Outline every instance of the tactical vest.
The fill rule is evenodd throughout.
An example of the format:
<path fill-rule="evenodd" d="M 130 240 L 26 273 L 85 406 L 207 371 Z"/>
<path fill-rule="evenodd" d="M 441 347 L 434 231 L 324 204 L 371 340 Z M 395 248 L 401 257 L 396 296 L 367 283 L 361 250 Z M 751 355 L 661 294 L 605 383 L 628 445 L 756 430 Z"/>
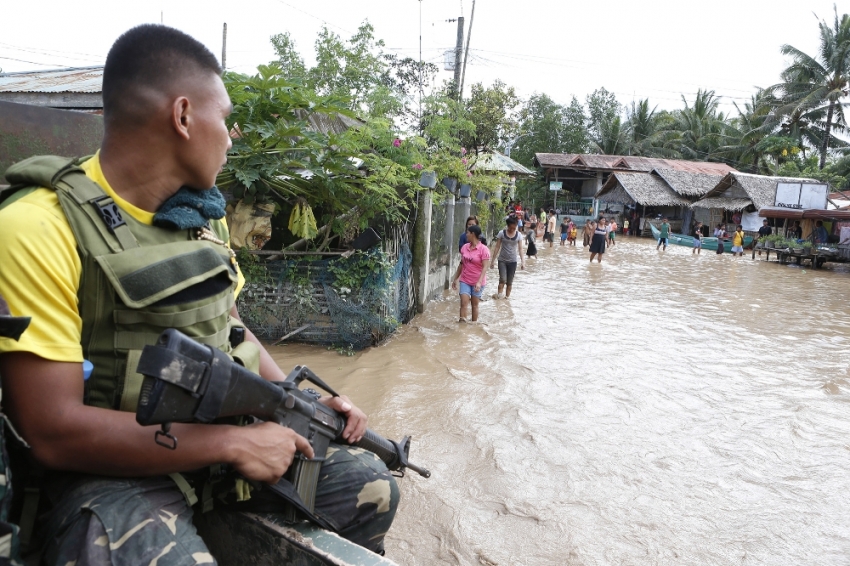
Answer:
<path fill-rule="evenodd" d="M 202 239 L 202 230 L 172 230 L 143 224 L 121 210 L 101 187 L 88 178 L 79 165 L 83 161 L 51 156 L 31 157 L 11 167 L 4 174 L 13 187 L 3 193 L 2 206 L 7 206 L 38 187 L 54 189 L 75 237 L 82 265 L 78 296 L 82 327 L 82 346 L 85 358 L 93 363 L 94 370 L 85 387 L 85 403 L 92 406 L 135 412 L 143 377 L 135 371 L 143 346 L 154 343 L 163 329 L 175 328 L 198 341 L 218 348 L 240 358 L 246 366 L 256 369 L 259 351 L 250 343 L 244 343 L 241 355 L 231 350 L 231 332 L 242 323 L 230 316 L 238 277 L 235 259 L 225 245 Z M 227 241 L 227 232 L 222 222 L 213 221 L 210 226 L 218 240 Z"/>

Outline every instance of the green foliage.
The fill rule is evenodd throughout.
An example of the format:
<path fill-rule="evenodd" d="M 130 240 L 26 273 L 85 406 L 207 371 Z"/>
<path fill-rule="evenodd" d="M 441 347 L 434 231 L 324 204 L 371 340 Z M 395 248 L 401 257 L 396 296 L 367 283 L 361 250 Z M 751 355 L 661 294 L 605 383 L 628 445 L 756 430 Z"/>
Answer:
<path fill-rule="evenodd" d="M 465 130 L 461 136 L 461 144 L 473 152 L 486 151 L 504 146 L 506 142 L 515 136 L 518 129 L 518 124 L 515 118 L 515 110 L 520 102 L 513 87 L 509 87 L 500 80 L 496 80 L 492 86 L 485 88 L 482 83 L 476 83 L 471 86 L 469 98 L 463 102 L 466 116 L 474 125 L 474 130 Z"/>
<path fill-rule="evenodd" d="M 344 233 L 356 225 L 361 227 L 378 214 L 392 221 L 401 219 L 406 205 L 398 190 L 412 186 L 413 173 L 376 151 L 374 140 L 355 127 L 338 134 L 332 132 L 357 123 L 339 98 L 320 96 L 284 78 L 280 65 L 259 66 L 257 75 L 251 76 L 227 73 L 225 83 L 235 108 L 227 123 L 238 135 L 229 154 L 228 161 L 217 180 L 219 187 L 232 190 L 235 197 L 249 203 L 278 198 L 292 205 L 300 197 L 322 214 L 321 223 L 332 222 L 334 233 Z M 318 131 L 311 120 L 317 118 L 335 125 L 329 133 Z M 387 124 L 375 123 L 368 131 L 384 130 L 382 140 L 390 137 Z M 362 161 L 368 175 L 358 167 L 358 159 Z M 354 209 L 356 213 L 340 218 Z"/>
<path fill-rule="evenodd" d="M 819 152 L 819 169 L 825 168 L 829 149 L 837 147 L 836 143 L 841 141 L 833 136 L 833 131 L 845 131 L 847 123 L 844 111 L 844 101 L 850 93 L 850 15 L 846 14 L 839 18 L 836 5 L 833 25 L 824 20 L 819 21 L 820 44 L 817 56 L 811 56 L 788 44 L 781 46 L 782 55 L 791 56 L 792 64 L 782 72 L 782 82 L 771 88 L 777 92 L 778 114 L 792 116 L 803 122 L 807 129 L 821 131 L 809 133 L 821 142 L 813 144 Z"/>
<path fill-rule="evenodd" d="M 610 125 L 616 118 L 620 116 L 622 108 L 615 95 L 602 87 L 587 96 L 586 100 L 588 111 L 588 117 L 587 128 L 589 137 L 600 145 L 605 145 L 599 143 L 603 135 L 603 129 L 607 127 L 610 129 Z"/>
<path fill-rule="evenodd" d="M 236 256 L 237 262 L 242 273 L 246 280 L 246 283 L 265 284 L 271 281 L 270 275 L 265 265 L 258 256 L 250 253 L 247 248 L 242 248 L 236 252 Z"/>
<path fill-rule="evenodd" d="M 547 95 L 535 93 L 523 105 L 519 112 L 519 137 L 510 157 L 527 166 L 532 166 L 535 153 L 584 153 L 588 151 L 589 140 L 586 125 L 587 119 L 583 106 L 574 96 L 569 106 L 563 106 L 556 103 Z"/>
<path fill-rule="evenodd" d="M 376 248 L 366 251 L 357 251 L 349 257 L 342 257 L 328 263 L 327 271 L 333 276 L 332 286 L 341 297 L 356 295 L 357 291 L 367 286 L 371 288 L 387 288 L 393 270 L 393 266 L 388 257 L 382 250 Z"/>

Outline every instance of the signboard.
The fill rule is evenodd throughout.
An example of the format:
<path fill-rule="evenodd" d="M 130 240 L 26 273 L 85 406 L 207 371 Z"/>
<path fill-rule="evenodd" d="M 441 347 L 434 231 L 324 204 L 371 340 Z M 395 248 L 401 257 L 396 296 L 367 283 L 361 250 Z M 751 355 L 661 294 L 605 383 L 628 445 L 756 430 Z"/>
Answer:
<path fill-rule="evenodd" d="M 800 183 L 778 182 L 776 192 L 775 205 L 779 207 L 798 209 L 826 209 L 828 192 L 828 185 L 824 183 Z"/>
<path fill-rule="evenodd" d="M 563 182 L 557 181 L 550 181 L 549 188 L 550 191 L 558 191 L 562 189 L 562 186 Z"/>

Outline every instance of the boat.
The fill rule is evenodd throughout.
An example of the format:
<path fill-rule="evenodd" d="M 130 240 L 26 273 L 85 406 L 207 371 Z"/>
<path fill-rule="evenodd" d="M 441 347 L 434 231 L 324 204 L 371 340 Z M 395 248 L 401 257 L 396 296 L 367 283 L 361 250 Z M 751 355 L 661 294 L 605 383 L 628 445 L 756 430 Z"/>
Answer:
<path fill-rule="evenodd" d="M 288 564 L 302 566 L 398 566 L 395 562 L 372 552 L 331 532 L 305 521 L 292 524 L 284 523 L 276 514 L 231 512 L 233 513 L 196 513 L 194 522 L 212 554 L 221 566 Z"/>
<path fill-rule="evenodd" d="M 693 248 L 695 237 L 671 232 L 668 237 L 668 243 Z M 702 249 L 713 251 L 717 251 L 718 242 L 718 238 L 714 237 L 702 237 Z M 730 238 L 722 238 L 725 252 L 731 253 L 732 242 Z M 650 223 L 650 227 L 654 238 L 657 240 L 660 236 L 660 230 L 654 224 Z M 745 248 L 752 244 L 753 238 L 750 236 L 745 236 L 743 248 Z"/>

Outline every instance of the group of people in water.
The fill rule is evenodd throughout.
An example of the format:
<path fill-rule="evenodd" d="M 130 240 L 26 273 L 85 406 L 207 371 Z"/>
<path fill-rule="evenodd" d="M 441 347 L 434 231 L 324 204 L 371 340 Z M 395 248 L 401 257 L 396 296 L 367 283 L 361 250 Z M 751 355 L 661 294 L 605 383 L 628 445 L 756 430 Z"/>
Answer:
<path fill-rule="evenodd" d="M 480 303 L 487 283 L 487 270 L 498 267 L 499 278 L 497 292 L 491 296 L 495 299 L 510 298 L 514 279 L 517 269 L 525 270 L 525 259 L 537 257 L 537 236 L 538 222 L 544 225 L 543 242 L 553 248 L 555 232 L 558 226 L 556 210 L 542 210 L 539 218 L 520 209 L 511 211 L 505 218 L 505 227 L 495 235 L 492 253 L 476 216 L 469 216 L 466 221 L 466 230 L 459 236 L 458 245 L 460 261 L 451 281 L 452 289 L 458 291 L 460 297 L 459 322 L 477 321 Z M 586 220 L 583 236 L 583 247 L 589 247 L 591 255 L 590 261 L 600 262 L 607 246 L 616 245 L 617 220 L 601 217 L 596 221 Z M 576 246 L 578 227 L 570 217 L 563 217 L 560 226 L 560 246 Z"/>

